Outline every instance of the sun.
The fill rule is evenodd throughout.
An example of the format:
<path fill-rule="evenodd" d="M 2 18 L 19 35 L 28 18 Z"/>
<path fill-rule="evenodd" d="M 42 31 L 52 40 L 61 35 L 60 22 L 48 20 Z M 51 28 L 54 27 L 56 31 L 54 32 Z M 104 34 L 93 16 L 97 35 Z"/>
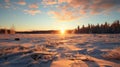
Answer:
<path fill-rule="evenodd" d="M 63 27 L 61 30 L 60 28 L 60 33 L 63 34 L 67 33 L 66 32 L 66 31 Z"/>

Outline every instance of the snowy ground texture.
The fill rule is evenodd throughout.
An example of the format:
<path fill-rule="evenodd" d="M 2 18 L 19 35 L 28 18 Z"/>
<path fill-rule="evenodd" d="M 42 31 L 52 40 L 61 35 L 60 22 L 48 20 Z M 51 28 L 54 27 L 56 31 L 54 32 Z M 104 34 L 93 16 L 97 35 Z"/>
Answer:
<path fill-rule="evenodd" d="M 8 35 L 0 34 L 0 67 L 120 67 L 120 52 L 119 54 L 120 48 L 120 34 L 73 34 L 66 35 L 48 34 L 22 34 Z M 20 40 L 15 40 L 15 38 L 20 38 Z M 114 50 L 117 49 L 116 51 Z"/>

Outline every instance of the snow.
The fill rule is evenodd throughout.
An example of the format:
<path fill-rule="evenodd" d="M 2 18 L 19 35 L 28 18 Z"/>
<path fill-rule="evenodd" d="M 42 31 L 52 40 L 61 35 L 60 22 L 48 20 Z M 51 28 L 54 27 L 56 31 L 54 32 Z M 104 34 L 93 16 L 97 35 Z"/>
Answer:
<path fill-rule="evenodd" d="M 0 34 L 0 67 L 120 67 L 120 60 L 112 59 L 107 59 L 102 55 L 106 55 L 109 52 L 114 50 L 114 48 L 119 47 L 120 47 L 120 34 L 67 34 L 63 35 L 57 34 L 17 34 L 13 35 L 7 34 L 8 35 Z M 16 38 L 20 38 L 20 40 L 19 41 L 13 40 Z"/>

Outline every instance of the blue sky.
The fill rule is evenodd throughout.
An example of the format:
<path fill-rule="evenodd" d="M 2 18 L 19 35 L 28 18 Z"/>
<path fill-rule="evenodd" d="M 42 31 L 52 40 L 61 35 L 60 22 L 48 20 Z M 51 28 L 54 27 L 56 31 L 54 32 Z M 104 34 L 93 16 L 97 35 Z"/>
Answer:
<path fill-rule="evenodd" d="M 8 29 L 13 25 L 14 25 L 16 30 L 18 31 L 35 30 L 58 30 L 62 28 L 67 29 L 73 29 L 77 27 L 78 25 L 82 26 L 84 23 L 84 25 L 93 24 L 100 24 L 106 22 L 111 23 L 116 20 L 120 20 L 120 0 L 0 0 L 0 28 L 8 28 Z"/>

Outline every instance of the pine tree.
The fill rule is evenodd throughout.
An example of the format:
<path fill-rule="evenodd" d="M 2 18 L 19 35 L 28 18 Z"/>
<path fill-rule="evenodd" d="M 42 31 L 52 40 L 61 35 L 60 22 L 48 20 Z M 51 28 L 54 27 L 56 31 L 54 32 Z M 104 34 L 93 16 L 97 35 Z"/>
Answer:
<path fill-rule="evenodd" d="M 78 26 L 77 29 L 75 29 L 76 32 L 74 33 L 120 33 L 120 23 L 118 19 L 117 21 L 116 21 L 111 24 L 108 24 L 106 21 L 105 23 L 100 25 L 100 24 L 95 25 L 91 24 L 88 24 L 88 26 L 86 28 L 83 24 L 81 28 Z"/>

